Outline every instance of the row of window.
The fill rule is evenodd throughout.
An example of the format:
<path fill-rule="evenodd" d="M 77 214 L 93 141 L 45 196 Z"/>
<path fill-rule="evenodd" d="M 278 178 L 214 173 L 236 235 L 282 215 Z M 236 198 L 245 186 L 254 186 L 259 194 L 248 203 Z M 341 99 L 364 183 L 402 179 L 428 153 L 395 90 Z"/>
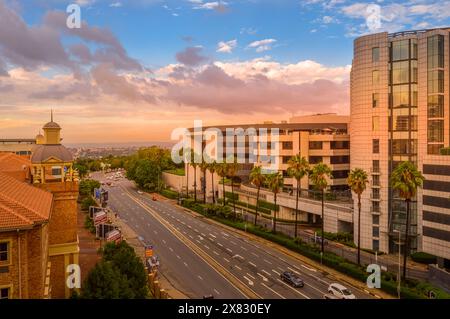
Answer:
<path fill-rule="evenodd" d="M 398 61 L 412 59 L 417 59 L 418 55 L 418 47 L 416 38 L 409 40 L 404 40 L 392 42 L 391 47 L 390 53 L 390 57 L 392 61 Z M 380 58 L 380 47 L 372 47 L 372 62 L 379 62 Z M 443 42 L 442 45 L 443 47 Z"/>

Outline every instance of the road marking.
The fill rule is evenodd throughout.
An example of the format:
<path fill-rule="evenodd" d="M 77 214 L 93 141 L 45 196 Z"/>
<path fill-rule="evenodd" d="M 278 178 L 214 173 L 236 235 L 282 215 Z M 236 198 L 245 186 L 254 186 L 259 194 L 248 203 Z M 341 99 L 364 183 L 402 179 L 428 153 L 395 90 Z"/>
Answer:
<path fill-rule="evenodd" d="M 265 276 L 259 273 L 256 274 L 259 275 L 263 280 L 263 281 L 267 282 L 268 280 Z"/>
<path fill-rule="evenodd" d="M 192 226 L 188 225 L 188 228 L 191 229 L 192 229 Z"/>
<path fill-rule="evenodd" d="M 220 243 L 217 243 L 218 246 L 222 247 L 224 246 Z"/>
<path fill-rule="evenodd" d="M 185 261 L 184 264 L 187 268 L 188 266 L 188 265 Z"/>
<path fill-rule="evenodd" d="M 200 232 L 196 229 L 193 230 L 198 233 Z"/>
<path fill-rule="evenodd" d="M 203 240 L 203 237 L 199 235 L 197 236 L 200 238 L 198 239 Z"/>
<path fill-rule="evenodd" d="M 296 270 L 292 269 L 294 268 L 288 267 L 287 266 L 288 269 L 299 275 L 301 274 Z"/>
<path fill-rule="evenodd" d="M 280 267 L 278 267 L 276 268 L 282 271 L 284 271 L 284 269 Z"/>
<path fill-rule="evenodd" d="M 265 284 L 263 283 L 260 284 L 265 287 L 280 297 L 280 298 L 285 299 L 287 298 L 285 297 L 276 291 Z"/>
<path fill-rule="evenodd" d="M 264 269 L 260 271 L 262 271 L 262 272 L 269 276 L 271 276 L 271 274 L 265 270 Z"/>
<path fill-rule="evenodd" d="M 207 249 L 211 249 L 206 245 L 203 246 Z"/>
<path fill-rule="evenodd" d="M 210 236 L 214 238 L 218 238 L 217 237 L 210 233 L 209 234 Z"/>
<path fill-rule="evenodd" d="M 313 268 L 308 267 L 302 264 L 301 266 L 309 270 L 309 271 L 316 272 L 317 272 L 317 270 Z"/>
<path fill-rule="evenodd" d="M 245 251 L 247 251 L 247 249 L 242 246 L 239 247 Z"/>
<path fill-rule="evenodd" d="M 158 234 L 157 231 L 154 231 L 154 234 L 157 235 Z M 150 226 L 150 224 L 147 225 Z"/>
<path fill-rule="evenodd" d="M 263 259 L 266 263 L 271 264 L 273 264 L 271 262 L 265 259 Z"/>
<path fill-rule="evenodd" d="M 173 250 L 170 246 L 169 249 L 172 253 L 173 251 Z"/>
<path fill-rule="evenodd" d="M 163 238 L 162 242 L 165 244 L 166 244 L 166 242 Z"/>
<path fill-rule="evenodd" d="M 226 262 L 230 262 L 227 258 L 223 258 Z"/>
<path fill-rule="evenodd" d="M 245 260 L 245 258 L 237 254 L 233 256 L 232 259 L 238 258 L 244 260 Z"/>
<path fill-rule="evenodd" d="M 193 236 L 189 235 L 188 235 L 192 240 L 193 238 Z"/>
<path fill-rule="evenodd" d="M 230 240 L 230 243 L 234 244 L 232 245 L 237 245 L 235 242 Z"/>
<path fill-rule="evenodd" d="M 256 257 L 258 257 L 260 256 L 253 252 L 250 253 Z"/>
<path fill-rule="evenodd" d="M 196 276 L 201 280 L 203 280 L 203 279 L 200 275 Z"/>
<path fill-rule="evenodd" d="M 222 233 L 224 236 L 229 237 L 229 234 L 222 232 Z"/>
<path fill-rule="evenodd" d="M 187 235 L 187 234 L 184 230 L 183 232 L 182 230 L 183 234 Z"/>
<path fill-rule="evenodd" d="M 296 289 L 287 284 L 283 281 L 279 279 L 276 280 L 278 281 L 296 293 L 306 298 L 307 299 L 311 299 L 311 298 L 302 293 Z"/>
<path fill-rule="evenodd" d="M 230 252 L 231 254 L 232 252 L 232 250 L 228 248 L 225 249 Z"/>
<path fill-rule="evenodd" d="M 181 259 L 181 257 L 179 255 L 175 256 L 179 259 Z"/>
<path fill-rule="evenodd" d="M 246 275 L 253 279 L 257 279 L 255 277 L 248 273 L 246 273 Z"/>
<path fill-rule="evenodd" d="M 200 234 L 204 237 L 208 237 L 203 233 Z"/>
<path fill-rule="evenodd" d="M 242 270 L 243 269 L 238 266 L 236 264 L 234 267 L 238 269 L 238 270 Z"/>
<path fill-rule="evenodd" d="M 252 281 L 248 278 L 245 276 L 242 277 L 247 280 L 249 285 L 252 286 L 254 285 L 253 281 Z"/>
<path fill-rule="evenodd" d="M 250 262 L 248 262 L 249 264 L 256 268 L 257 267 L 254 263 Z"/>
<path fill-rule="evenodd" d="M 202 243 L 200 241 L 196 239 L 196 241 L 199 245 L 200 244 Z"/>
<path fill-rule="evenodd" d="M 280 275 L 282 274 L 277 271 L 273 269 L 272 270 L 273 272 L 279 275 Z"/>
<path fill-rule="evenodd" d="M 214 292 L 218 295 L 220 295 L 220 292 L 216 289 L 214 289 Z"/>
<path fill-rule="evenodd" d="M 214 249 L 213 252 L 213 253 L 218 256 L 219 256 L 219 252 L 218 254 Z"/>

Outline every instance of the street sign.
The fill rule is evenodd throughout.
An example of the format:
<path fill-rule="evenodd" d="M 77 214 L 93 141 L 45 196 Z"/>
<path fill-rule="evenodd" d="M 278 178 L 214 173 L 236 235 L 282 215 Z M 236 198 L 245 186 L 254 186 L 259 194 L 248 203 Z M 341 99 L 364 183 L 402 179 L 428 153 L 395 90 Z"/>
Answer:
<path fill-rule="evenodd" d="M 120 243 L 122 239 L 122 235 L 120 231 L 116 229 L 111 231 L 106 234 L 106 241 L 109 242 L 115 242 L 116 244 Z"/>
<path fill-rule="evenodd" d="M 107 221 L 107 215 L 105 211 L 100 211 L 96 213 L 94 213 L 94 219 L 93 217 L 94 222 L 94 226 L 98 226 L 99 224 L 104 223 Z"/>

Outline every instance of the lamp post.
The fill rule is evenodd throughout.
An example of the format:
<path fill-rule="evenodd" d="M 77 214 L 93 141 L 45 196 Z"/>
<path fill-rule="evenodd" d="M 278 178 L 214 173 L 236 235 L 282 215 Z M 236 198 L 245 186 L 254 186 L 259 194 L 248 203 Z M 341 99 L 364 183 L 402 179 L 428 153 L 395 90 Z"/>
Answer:
<path fill-rule="evenodd" d="M 397 282 L 398 280 L 397 289 L 398 297 L 400 300 L 401 286 L 401 242 L 401 233 L 399 230 L 395 230 L 392 232 L 396 233 L 394 232 L 398 233 L 398 248 L 399 246 L 398 253 L 398 275 Z"/>

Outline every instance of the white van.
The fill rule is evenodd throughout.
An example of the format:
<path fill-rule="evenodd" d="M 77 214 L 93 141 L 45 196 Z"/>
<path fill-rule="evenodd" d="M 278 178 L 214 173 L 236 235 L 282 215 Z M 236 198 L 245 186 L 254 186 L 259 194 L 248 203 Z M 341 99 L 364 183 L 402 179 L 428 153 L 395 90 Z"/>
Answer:
<path fill-rule="evenodd" d="M 356 297 L 355 295 L 351 293 L 351 291 L 344 286 L 338 283 L 331 283 L 328 288 L 328 292 L 341 299 L 356 299 Z"/>

